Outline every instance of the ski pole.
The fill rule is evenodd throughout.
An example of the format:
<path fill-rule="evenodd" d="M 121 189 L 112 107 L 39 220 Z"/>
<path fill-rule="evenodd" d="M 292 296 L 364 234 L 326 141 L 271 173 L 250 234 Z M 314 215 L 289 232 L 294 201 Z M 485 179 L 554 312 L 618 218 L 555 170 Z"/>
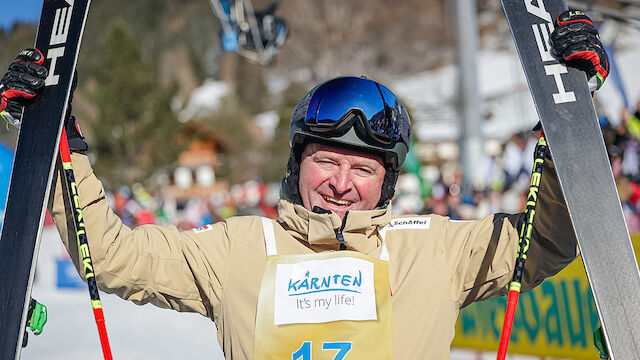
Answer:
<path fill-rule="evenodd" d="M 105 360 L 112 360 L 112 356 L 106 329 L 102 306 L 94 273 L 92 260 L 90 255 L 82 212 L 79 202 L 77 187 L 73 170 L 67 136 L 64 127 L 60 138 L 60 154 L 62 161 L 64 175 L 66 180 L 68 200 L 73 208 L 73 224 L 84 269 L 85 275 L 89 290 L 94 315 Z"/>
<path fill-rule="evenodd" d="M 507 305 L 497 359 L 504 360 L 506 355 L 509 341 L 512 329 L 515 311 L 521 288 L 522 276 L 533 229 L 533 223 L 544 161 L 547 145 L 543 131 L 541 131 L 540 137 L 536 146 L 534 154 L 534 163 L 524 217 L 524 222 L 520 230 L 519 239 L 519 250 L 514 273 L 513 278 L 510 284 Z"/>

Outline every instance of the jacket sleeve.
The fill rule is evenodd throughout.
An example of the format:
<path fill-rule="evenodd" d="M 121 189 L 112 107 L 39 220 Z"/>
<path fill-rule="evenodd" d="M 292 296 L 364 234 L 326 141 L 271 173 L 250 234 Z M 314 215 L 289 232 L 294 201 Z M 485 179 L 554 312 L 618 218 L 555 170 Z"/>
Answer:
<path fill-rule="evenodd" d="M 145 225 L 132 229 L 124 225 L 116 214 L 111 210 L 102 185 L 93 173 L 86 155 L 74 153 L 72 159 L 78 188 L 79 202 L 82 209 L 91 256 L 97 281 L 100 289 L 139 304 L 151 303 L 159 307 L 188 312 L 195 312 L 214 319 L 219 308 L 229 247 L 226 223 L 218 223 L 210 230 L 202 232 L 188 231 L 180 232 L 173 226 Z M 77 269 L 84 280 L 84 272 L 72 223 L 72 213 L 63 193 L 61 169 L 57 166 L 49 202 L 49 209 L 63 241 Z"/>
<path fill-rule="evenodd" d="M 524 220 L 524 213 L 516 214 L 494 214 L 480 221 L 462 222 L 448 221 L 445 232 L 445 247 L 452 271 L 454 301 L 463 307 L 473 302 L 505 295 L 513 275 L 519 244 L 519 230 Z M 527 291 L 538 285 L 546 278 L 554 275 L 574 260 L 579 254 L 577 242 L 551 157 L 547 151 L 538 197 L 531 242 L 527 254 L 522 283 L 522 292 Z"/>

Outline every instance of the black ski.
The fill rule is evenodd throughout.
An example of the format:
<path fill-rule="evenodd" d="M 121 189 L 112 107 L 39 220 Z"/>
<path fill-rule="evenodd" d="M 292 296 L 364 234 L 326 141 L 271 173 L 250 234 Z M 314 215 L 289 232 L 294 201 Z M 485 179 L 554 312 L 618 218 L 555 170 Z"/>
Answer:
<path fill-rule="evenodd" d="M 640 274 L 619 199 L 600 128 L 584 73 L 580 71 L 566 67 L 549 55 L 548 38 L 554 27 L 553 23 L 558 14 L 568 8 L 563 0 L 501 0 L 518 51 L 555 165 L 581 251 L 583 260 L 611 354 L 614 359 L 640 359 Z"/>
<path fill-rule="evenodd" d="M 49 70 L 45 88 L 32 104 L 25 109 L 17 144 L 0 240 L 0 313 L 0 359 L 18 359 L 20 354 L 39 243 L 54 166 L 58 151 L 58 145 L 83 31 L 90 0 L 44 0 L 35 45 L 47 58 L 45 65 Z"/>

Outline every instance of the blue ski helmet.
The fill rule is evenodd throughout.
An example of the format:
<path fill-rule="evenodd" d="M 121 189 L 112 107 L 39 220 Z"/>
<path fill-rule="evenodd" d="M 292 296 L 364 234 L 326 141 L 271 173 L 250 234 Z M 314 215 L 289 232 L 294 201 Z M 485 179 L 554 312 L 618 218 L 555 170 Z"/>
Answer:
<path fill-rule="evenodd" d="M 409 116 L 401 101 L 385 86 L 375 81 L 362 77 L 338 77 L 319 84 L 306 94 L 294 110 L 290 123 L 290 135 L 289 139 L 291 150 L 285 178 L 283 182 L 283 189 L 288 191 L 289 199 L 297 203 L 301 203 L 298 188 L 300 156 L 306 145 L 313 142 L 354 149 L 379 156 L 385 164 L 386 173 L 379 206 L 386 206 L 393 196 L 400 167 L 405 159 L 410 147 L 411 135 L 411 128 Z"/>

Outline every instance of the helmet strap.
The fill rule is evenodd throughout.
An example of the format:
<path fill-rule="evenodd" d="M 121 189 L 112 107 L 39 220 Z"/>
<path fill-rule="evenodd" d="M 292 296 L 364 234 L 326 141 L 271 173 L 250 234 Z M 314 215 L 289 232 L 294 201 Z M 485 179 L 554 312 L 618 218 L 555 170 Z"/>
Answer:
<path fill-rule="evenodd" d="M 399 174 L 399 170 L 394 170 L 394 168 L 390 166 L 385 166 L 385 175 L 381 191 L 381 197 L 379 203 L 377 204 L 377 208 L 382 208 L 388 206 L 395 193 L 395 187 Z"/>
<path fill-rule="evenodd" d="M 299 189 L 300 160 L 299 158 L 300 154 L 296 154 L 295 147 L 290 152 L 289 160 L 288 158 L 286 173 L 281 185 L 280 197 L 293 203 L 296 204 L 302 205 L 302 201 L 300 196 Z"/>

